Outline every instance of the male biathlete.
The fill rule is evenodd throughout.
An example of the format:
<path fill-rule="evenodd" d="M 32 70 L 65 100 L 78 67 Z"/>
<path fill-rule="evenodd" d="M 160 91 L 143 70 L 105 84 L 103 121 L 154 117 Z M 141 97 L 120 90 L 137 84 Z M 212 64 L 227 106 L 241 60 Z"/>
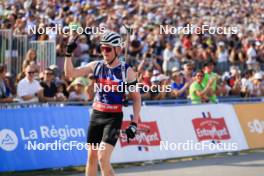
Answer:
<path fill-rule="evenodd" d="M 123 117 L 122 109 L 125 92 L 107 91 L 102 90 L 100 91 L 96 91 L 93 104 L 93 112 L 92 110 L 90 125 L 88 131 L 87 141 L 89 145 L 89 151 L 86 169 L 86 176 L 96 176 L 98 168 L 98 160 L 100 166 L 101 172 L 103 176 L 113 176 L 114 172 L 110 163 L 111 155 L 119 135 Z M 120 35 L 115 32 L 107 32 L 100 41 L 100 47 L 103 57 L 103 61 L 95 61 L 91 62 L 84 67 L 74 68 L 72 62 L 72 53 L 77 46 L 76 40 L 71 41 L 67 46 L 67 50 L 64 68 L 66 77 L 75 78 L 73 77 L 86 76 L 92 74 L 97 84 L 106 85 L 119 85 L 125 82 L 131 85 L 135 85 L 137 81 L 135 73 L 128 65 L 118 60 L 118 57 L 121 52 L 122 40 Z M 125 131 L 128 138 L 134 138 L 136 133 L 137 125 L 140 118 L 141 101 L 141 97 L 138 91 L 130 91 L 130 96 L 133 101 L 133 111 L 134 115 L 130 125 Z M 100 146 L 98 150 L 96 148 L 97 144 Z"/>

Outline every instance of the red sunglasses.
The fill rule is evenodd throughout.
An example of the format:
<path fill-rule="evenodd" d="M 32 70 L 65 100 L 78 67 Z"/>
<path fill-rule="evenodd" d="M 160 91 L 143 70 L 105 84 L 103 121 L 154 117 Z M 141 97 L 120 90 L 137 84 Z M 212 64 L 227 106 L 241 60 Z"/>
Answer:
<path fill-rule="evenodd" d="M 112 48 L 110 47 L 104 46 L 102 46 L 100 47 L 101 51 L 106 51 L 104 52 L 108 53 L 112 51 Z"/>

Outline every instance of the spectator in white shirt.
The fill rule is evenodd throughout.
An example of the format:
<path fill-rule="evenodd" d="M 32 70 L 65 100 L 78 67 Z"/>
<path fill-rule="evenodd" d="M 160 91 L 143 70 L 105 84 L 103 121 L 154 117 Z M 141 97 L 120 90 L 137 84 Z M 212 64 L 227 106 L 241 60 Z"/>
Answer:
<path fill-rule="evenodd" d="M 166 49 L 164 50 L 163 57 L 163 64 L 162 66 L 164 73 L 169 74 L 171 71 L 173 67 L 178 67 L 179 69 L 179 62 L 173 50 L 173 46 L 169 43 L 166 44 Z"/>
<path fill-rule="evenodd" d="M 217 56 L 217 69 L 216 67 L 217 72 L 221 72 L 222 73 L 226 71 L 228 71 L 229 66 L 228 62 L 229 58 L 228 51 L 225 46 L 225 43 L 222 41 L 218 43 L 217 54 L 216 52 Z"/>
<path fill-rule="evenodd" d="M 251 93 L 253 90 L 253 82 L 252 82 L 254 78 L 252 78 L 253 76 L 253 72 L 251 71 L 247 71 L 241 80 L 241 96 L 244 97 L 249 97 Z"/>
<path fill-rule="evenodd" d="M 248 69 L 255 69 L 256 65 L 257 52 L 256 51 L 255 46 L 255 42 L 251 41 L 253 42 L 250 42 L 250 46 L 247 50 L 247 60 L 246 62 L 248 66 Z"/>
<path fill-rule="evenodd" d="M 17 86 L 17 92 L 18 96 L 21 100 L 21 102 L 38 102 L 43 96 L 43 89 L 38 81 L 34 79 L 35 67 L 34 67 L 31 65 L 30 65 L 26 67 L 25 72 L 26 75 L 25 78 L 20 81 L 19 82 Z"/>

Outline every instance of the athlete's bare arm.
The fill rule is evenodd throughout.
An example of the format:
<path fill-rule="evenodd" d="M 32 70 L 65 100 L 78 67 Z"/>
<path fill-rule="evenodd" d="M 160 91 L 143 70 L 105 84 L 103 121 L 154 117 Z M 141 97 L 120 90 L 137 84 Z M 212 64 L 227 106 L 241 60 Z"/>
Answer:
<path fill-rule="evenodd" d="M 132 91 L 134 92 L 130 92 L 130 95 L 133 101 L 133 111 L 134 115 L 133 122 L 138 123 L 140 118 L 141 102 L 141 96 L 139 92 L 137 91 Z M 137 80 L 136 75 L 132 68 L 130 66 L 127 71 L 127 79 L 128 83 L 130 83 Z"/>
<path fill-rule="evenodd" d="M 73 78 L 82 76 L 86 76 L 90 74 L 91 73 L 93 73 L 93 70 L 97 61 L 90 62 L 90 63 L 83 67 L 74 68 L 72 62 L 72 57 L 65 57 L 65 61 L 64 66 L 65 76 L 69 78 Z"/>

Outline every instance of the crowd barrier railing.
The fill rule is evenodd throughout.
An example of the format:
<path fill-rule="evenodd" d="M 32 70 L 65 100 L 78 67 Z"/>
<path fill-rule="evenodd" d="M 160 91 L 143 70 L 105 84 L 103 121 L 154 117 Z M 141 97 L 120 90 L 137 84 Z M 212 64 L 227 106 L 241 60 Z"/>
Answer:
<path fill-rule="evenodd" d="M 33 107 L 38 107 L 59 106 L 64 107 L 62 106 L 73 105 L 78 105 L 82 106 L 85 105 L 90 106 L 92 105 L 92 101 L 86 102 L 66 101 L 68 102 L 48 102 L 44 103 L 40 102 L 36 103 L 20 103 L 16 102 L 12 103 L 0 103 L 0 109 L 5 109 Z M 142 106 L 153 105 L 190 105 L 191 101 L 188 99 L 168 99 L 166 100 L 142 100 Z M 236 97 L 219 97 L 218 100 L 219 103 L 229 103 L 233 104 L 238 103 L 249 103 L 260 102 L 264 102 L 264 97 L 250 97 L 246 98 Z M 129 101 L 128 105 L 132 105 L 134 103 L 131 101 Z"/>
<path fill-rule="evenodd" d="M 44 71 L 45 68 L 51 65 L 56 64 L 56 42 L 54 41 L 30 41 L 30 48 L 32 48 L 36 51 L 37 55 L 37 62 L 40 67 L 40 71 Z"/>
<path fill-rule="evenodd" d="M 26 35 L 13 35 L 12 46 L 12 61 L 11 65 L 12 67 L 10 73 L 13 73 L 15 75 L 21 72 L 23 63 L 23 61 L 25 58 L 27 51 L 29 47 L 28 40 L 28 36 Z"/>
<path fill-rule="evenodd" d="M 48 67 L 49 65 L 56 64 L 56 42 L 54 41 L 30 41 L 27 35 L 17 35 L 13 34 L 13 31 L 9 29 L 1 29 L 0 32 L 0 63 L 3 63 L 7 65 L 7 69 L 12 75 L 16 75 L 20 72 L 21 72 L 23 60 L 24 60 L 27 52 L 29 48 L 33 48 L 36 52 L 37 56 L 37 63 L 40 67 L 40 71 L 43 71 L 45 67 Z"/>
<path fill-rule="evenodd" d="M 11 71 L 11 63 L 12 47 L 12 31 L 10 30 L 2 30 L 4 29 L 0 30 L 0 63 L 8 65 L 7 66 L 9 71 Z"/>

